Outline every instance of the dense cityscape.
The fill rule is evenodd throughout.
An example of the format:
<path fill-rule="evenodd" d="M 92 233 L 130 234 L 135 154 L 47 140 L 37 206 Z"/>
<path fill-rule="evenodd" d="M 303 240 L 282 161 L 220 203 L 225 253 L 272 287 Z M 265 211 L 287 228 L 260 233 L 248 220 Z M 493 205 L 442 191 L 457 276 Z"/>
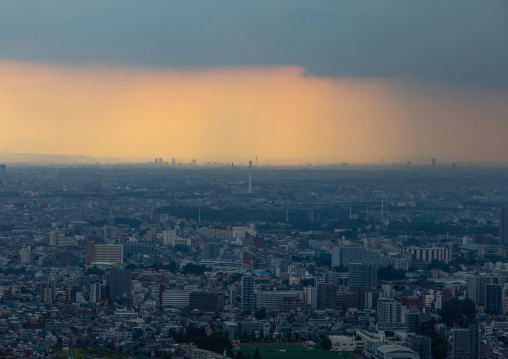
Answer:
<path fill-rule="evenodd" d="M 36 357 L 40 358 L 75 357 L 109 357 L 122 356 L 170 358 L 270 358 L 309 357 L 334 353 L 344 358 L 390 359 L 503 359 L 508 352 L 508 304 L 506 278 L 508 274 L 508 168 L 498 167 L 466 167 L 453 165 L 393 165 L 359 166 L 343 165 L 290 168 L 225 164 L 185 165 L 155 159 L 155 163 L 134 165 L 42 166 L 0 165 L 0 229 L 1 257 L 0 352 L 2 358 Z"/>

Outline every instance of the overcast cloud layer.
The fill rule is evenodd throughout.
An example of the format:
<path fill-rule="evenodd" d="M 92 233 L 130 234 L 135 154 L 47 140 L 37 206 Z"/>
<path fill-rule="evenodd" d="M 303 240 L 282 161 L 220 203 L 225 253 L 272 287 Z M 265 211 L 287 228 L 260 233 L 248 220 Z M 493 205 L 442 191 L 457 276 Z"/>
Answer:
<path fill-rule="evenodd" d="M 120 0 L 54 1 L 29 1 L 11 0 L 0 3 L 0 60 L 70 64 L 96 62 L 171 67 L 194 67 L 269 66 L 294 65 L 304 68 L 306 75 L 325 77 L 370 77 L 405 78 L 422 82 L 432 82 L 447 86 L 508 87 L 508 1 L 427 1 L 360 1 L 294 1 L 276 0 L 258 1 L 135 1 Z"/>

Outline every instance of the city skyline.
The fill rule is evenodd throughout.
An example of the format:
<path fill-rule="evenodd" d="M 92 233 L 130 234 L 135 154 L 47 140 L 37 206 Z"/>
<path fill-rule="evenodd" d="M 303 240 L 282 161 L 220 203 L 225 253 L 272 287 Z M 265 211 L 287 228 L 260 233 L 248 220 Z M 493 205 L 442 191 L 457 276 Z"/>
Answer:
<path fill-rule="evenodd" d="M 266 163 L 321 163 L 426 162 L 435 157 L 443 163 L 507 163 L 508 61 L 506 15 L 508 8 L 501 2 L 482 4 L 460 1 L 419 3 L 398 1 L 382 4 L 295 2 L 243 4 L 227 1 L 216 7 L 202 2 L 140 4 L 128 2 L 70 4 L 55 0 L 49 4 L 35 5 L 27 13 L 18 2 L 8 2 L 0 18 L 6 29 L 0 38 L 0 93 L 2 97 L 0 151 L 112 157 L 131 162 L 143 162 L 155 157 L 228 161 L 251 160 L 257 155 Z"/>

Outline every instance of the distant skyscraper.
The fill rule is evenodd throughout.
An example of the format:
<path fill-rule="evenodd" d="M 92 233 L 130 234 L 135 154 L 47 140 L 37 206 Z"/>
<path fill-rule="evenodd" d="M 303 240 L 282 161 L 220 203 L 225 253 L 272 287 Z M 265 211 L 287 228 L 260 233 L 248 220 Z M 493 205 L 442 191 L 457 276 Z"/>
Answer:
<path fill-rule="evenodd" d="M 248 193 L 252 193 L 252 161 L 249 161 L 249 170 L 248 187 Z"/>
<path fill-rule="evenodd" d="M 434 168 L 436 164 L 436 159 L 434 158 L 432 158 L 432 167 Z"/>
<path fill-rule="evenodd" d="M 0 164 L 0 178 L 4 178 L 6 174 L 6 164 Z"/>
<path fill-rule="evenodd" d="M 501 245 L 508 246 L 508 206 L 506 206 L 501 208 L 500 212 L 499 229 L 499 240 Z"/>
<path fill-rule="evenodd" d="M 254 287 L 255 280 L 253 276 L 243 275 L 242 278 L 242 302 L 241 304 L 242 310 L 254 310 L 255 306 L 255 292 Z"/>

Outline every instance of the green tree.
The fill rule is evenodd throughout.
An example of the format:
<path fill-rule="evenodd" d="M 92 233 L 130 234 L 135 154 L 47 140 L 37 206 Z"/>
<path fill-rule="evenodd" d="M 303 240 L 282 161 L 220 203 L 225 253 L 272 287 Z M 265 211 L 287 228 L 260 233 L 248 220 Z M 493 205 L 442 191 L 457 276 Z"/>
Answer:
<path fill-rule="evenodd" d="M 260 308 L 254 312 L 254 317 L 258 320 L 262 320 L 266 318 L 266 309 L 264 308 Z"/>
<path fill-rule="evenodd" d="M 323 348 L 325 351 L 329 351 L 332 347 L 332 344 L 330 339 L 326 335 L 321 339 L 320 344 Z"/>
<path fill-rule="evenodd" d="M 239 314 L 242 316 L 249 316 L 253 314 L 252 311 L 253 310 L 248 309 L 243 311 Z"/>
<path fill-rule="evenodd" d="M 97 275 L 101 276 L 106 272 L 100 269 L 96 266 L 93 267 L 90 267 L 86 270 L 85 275 Z"/>
<path fill-rule="evenodd" d="M 446 303 L 443 307 L 440 312 L 441 317 L 443 321 L 447 326 L 451 326 L 455 322 L 463 327 L 467 327 L 475 318 L 476 312 L 475 304 L 468 298 L 461 300 L 453 298 Z"/>
<path fill-rule="evenodd" d="M 391 265 L 388 266 L 379 268 L 377 273 L 379 281 L 380 280 L 386 280 L 390 281 L 399 280 L 403 280 L 405 277 L 406 271 L 405 271 L 401 269 L 396 269 Z"/>
<path fill-rule="evenodd" d="M 308 279 L 303 279 L 300 281 L 300 285 L 305 286 L 314 286 L 314 279 L 312 278 L 306 278 Z"/>

